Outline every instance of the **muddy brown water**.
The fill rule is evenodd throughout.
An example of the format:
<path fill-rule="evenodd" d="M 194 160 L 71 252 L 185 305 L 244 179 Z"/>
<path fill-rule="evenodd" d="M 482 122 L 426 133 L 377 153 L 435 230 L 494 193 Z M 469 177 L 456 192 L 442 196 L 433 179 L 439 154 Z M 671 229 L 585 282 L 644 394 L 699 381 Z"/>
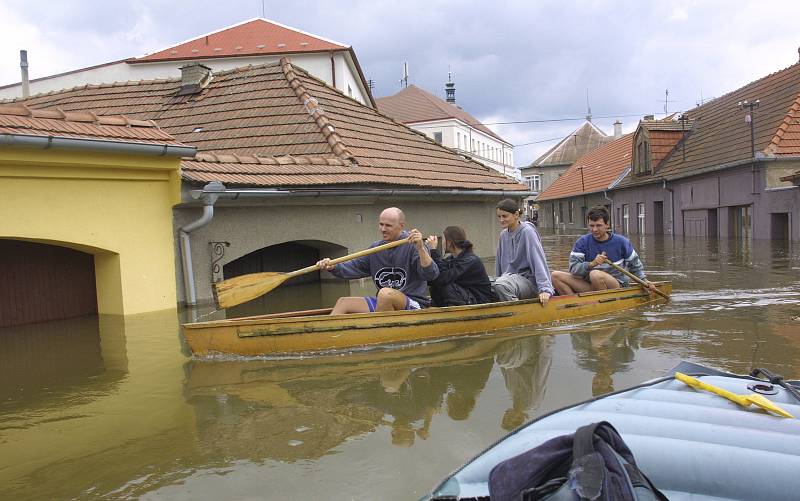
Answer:
<path fill-rule="evenodd" d="M 275 499 L 409 500 L 418 499 L 452 471 L 520 423 L 554 409 L 660 375 L 683 359 L 742 374 L 759 365 L 790 378 L 800 378 L 800 249 L 781 242 L 650 238 L 636 242 L 651 279 L 672 280 L 674 288 L 671 303 L 622 312 L 610 317 L 499 332 L 492 335 L 412 346 L 281 360 L 191 360 L 180 341 L 179 314 L 165 312 L 121 318 L 101 316 L 0 330 L 0 499 L 133 499 L 158 500 Z M 286 289 L 243 311 L 326 306 L 347 290 L 340 282 Z M 543 241 L 553 269 L 563 268 L 574 236 L 544 234 Z"/>

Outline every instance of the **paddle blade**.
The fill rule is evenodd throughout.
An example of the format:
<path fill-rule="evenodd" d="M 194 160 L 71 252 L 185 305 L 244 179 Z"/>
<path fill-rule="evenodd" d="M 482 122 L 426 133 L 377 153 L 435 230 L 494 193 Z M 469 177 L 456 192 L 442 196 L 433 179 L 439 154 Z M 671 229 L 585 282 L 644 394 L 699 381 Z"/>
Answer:
<path fill-rule="evenodd" d="M 227 308 L 232 307 L 256 298 L 272 290 L 289 278 L 289 274 L 277 272 L 261 272 L 234 277 L 214 284 L 213 291 L 216 304 L 218 308 Z"/>
<path fill-rule="evenodd" d="M 775 404 L 771 401 L 761 395 L 755 393 L 746 396 L 749 402 L 765 410 L 769 411 L 778 415 L 785 418 L 794 418 L 794 416 L 780 407 Z"/>

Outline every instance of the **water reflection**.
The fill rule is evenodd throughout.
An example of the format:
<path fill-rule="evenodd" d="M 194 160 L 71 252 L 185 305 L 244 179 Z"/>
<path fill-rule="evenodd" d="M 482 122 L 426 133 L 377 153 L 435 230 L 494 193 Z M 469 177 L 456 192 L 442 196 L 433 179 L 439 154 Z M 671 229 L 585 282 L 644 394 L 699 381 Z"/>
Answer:
<path fill-rule="evenodd" d="M 627 371 L 630 364 L 634 361 L 635 353 L 640 347 L 639 341 L 641 334 L 642 322 L 638 327 L 625 323 L 610 323 L 598 332 L 581 332 L 570 334 L 571 341 L 575 354 L 576 364 L 580 367 L 590 371 L 594 374 L 592 381 L 592 395 L 596 396 L 614 391 L 613 375 L 619 373 Z"/>
<path fill-rule="evenodd" d="M 512 398 L 512 406 L 506 410 L 502 418 L 501 425 L 503 429 L 509 431 L 519 426 L 529 419 L 529 413 L 538 407 L 544 395 L 551 362 L 551 348 L 552 341 L 551 337 L 535 336 L 504 342 L 498 347 L 495 357 L 496 362 L 502 374 L 504 383 Z"/>
<path fill-rule="evenodd" d="M 108 391 L 126 375 L 128 363 L 125 348 L 124 332 L 119 328 L 121 318 L 109 316 L 91 316 L 72 319 L 0 329 L 0 412 L 16 412 L 44 407 L 59 406 L 89 399 L 100 393 Z"/>
<path fill-rule="evenodd" d="M 503 427 L 510 429 L 520 424 L 539 403 L 544 392 L 550 361 L 550 338 L 517 333 L 518 339 L 490 338 L 443 342 L 390 351 L 361 353 L 316 360 L 308 359 L 271 361 L 257 360 L 214 361 L 192 360 L 186 364 L 186 397 L 195 410 L 198 436 L 204 446 L 231 455 L 257 460 L 268 458 L 289 461 L 319 458 L 347 440 L 386 427 L 390 430 L 391 444 L 410 448 L 419 440 L 430 438 L 432 422 L 436 416 L 462 422 L 469 418 L 496 362 L 513 402 L 502 422 Z"/>

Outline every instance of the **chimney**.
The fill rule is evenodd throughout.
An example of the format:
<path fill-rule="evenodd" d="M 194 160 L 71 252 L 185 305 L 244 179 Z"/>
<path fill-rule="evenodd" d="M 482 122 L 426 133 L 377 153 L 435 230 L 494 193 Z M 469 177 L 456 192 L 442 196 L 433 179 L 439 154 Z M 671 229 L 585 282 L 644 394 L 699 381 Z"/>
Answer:
<path fill-rule="evenodd" d="M 448 81 L 445 85 L 446 89 L 445 88 L 446 96 L 446 101 L 451 104 L 455 104 L 456 101 L 455 96 L 455 85 L 451 78 L 451 74 L 452 73 L 448 72 Z"/>
<path fill-rule="evenodd" d="M 647 121 L 650 120 L 650 121 L 654 120 L 654 115 L 645 115 L 643 118 L 643 120 Z"/>
<path fill-rule="evenodd" d="M 22 96 L 24 98 L 28 98 L 30 94 L 29 83 L 29 79 L 27 55 L 27 50 L 20 50 L 20 62 L 21 74 Z"/>
<path fill-rule="evenodd" d="M 615 121 L 613 125 L 614 127 L 614 136 L 613 134 L 614 139 L 618 139 L 622 137 L 622 123 L 618 120 L 616 121 Z"/>
<path fill-rule="evenodd" d="M 199 92 L 208 85 L 212 78 L 212 73 L 211 68 L 199 63 L 191 63 L 180 68 L 181 72 L 181 87 L 177 94 L 178 96 L 194 94 Z"/>

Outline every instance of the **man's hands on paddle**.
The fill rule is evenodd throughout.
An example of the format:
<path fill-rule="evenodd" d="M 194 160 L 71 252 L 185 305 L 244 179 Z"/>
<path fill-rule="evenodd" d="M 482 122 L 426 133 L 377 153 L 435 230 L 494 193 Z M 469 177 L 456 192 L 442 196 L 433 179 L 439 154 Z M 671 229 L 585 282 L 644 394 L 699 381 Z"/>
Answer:
<path fill-rule="evenodd" d="M 605 252 L 602 252 L 596 256 L 589 264 L 589 267 L 593 269 L 597 267 L 602 264 L 609 262 L 609 260 Z"/>
<path fill-rule="evenodd" d="M 325 258 L 317 262 L 317 267 L 323 270 L 331 272 L 334 269 L 336 265 L 330 263 L 331 259 L 329 258 Z"/>
<path fill-rule="evenodd" d="M 551 294 L 547 292 L 540 292 L 538 296 L 540 301 L 540 302 L 543 306 L 547 304 L 551 296 Z"/>
<path fill-rule="evenodd" d="M 643 280 L 645 286 L 648 290 L 650 294 L 656 294 L 657 288 L 657 286 L 651 282 L 647 280 Z"/>
<path fill-rule="evenodd" d="M 410 230 L 409 237 L 410 241 L 416 248 L 418 252 L 420 260 L 420 264 L 423 268 L 427 268 L 433 264 L 433 261 L 425 244 L 421 233 L 417 228 Z"/>
<path fill-rule="evenodd" d="M 414 244 L 420 252 L 424 251 L 424 241 L 421 233 L 417 228 L 410 230 L 409 237 L 410 243 Z"/>

